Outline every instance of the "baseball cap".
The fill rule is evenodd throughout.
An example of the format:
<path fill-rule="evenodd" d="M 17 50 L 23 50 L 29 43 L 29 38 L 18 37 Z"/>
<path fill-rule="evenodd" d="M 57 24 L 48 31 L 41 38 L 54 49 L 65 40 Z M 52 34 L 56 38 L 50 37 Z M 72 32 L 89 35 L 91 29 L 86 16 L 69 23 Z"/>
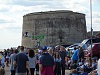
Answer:
<path fill-rule="evenodd" d="M 42 46 L 42 50 L 47 50 L 47 47 L 46 46 Z"/>

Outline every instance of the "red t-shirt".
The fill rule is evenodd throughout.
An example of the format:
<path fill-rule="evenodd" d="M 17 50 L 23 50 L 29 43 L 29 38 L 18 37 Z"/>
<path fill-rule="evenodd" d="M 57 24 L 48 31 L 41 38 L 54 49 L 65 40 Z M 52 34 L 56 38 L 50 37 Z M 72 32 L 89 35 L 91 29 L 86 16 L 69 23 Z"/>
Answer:
<path fill-rule="evenodd" d="M 46 66 L 42 68 L 41 75 L 54 75 L 53 67 L 49 66 Z"/>
<path fill-rule="evenodd" d="M 42 66 L 42 68 L 41 75 L 54 75 L 53 66 Z M 41 64 L 40 60 L 39 63 L 40 64 Z"/>

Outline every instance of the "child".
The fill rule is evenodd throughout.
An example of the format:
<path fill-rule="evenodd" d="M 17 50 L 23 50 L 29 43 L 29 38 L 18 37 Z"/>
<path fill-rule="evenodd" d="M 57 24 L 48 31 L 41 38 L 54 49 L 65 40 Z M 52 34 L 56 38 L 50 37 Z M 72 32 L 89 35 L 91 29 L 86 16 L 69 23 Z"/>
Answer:
<path fill-rule="evenodd" d="M 84 64 L 84 68 L 85 72 L 89 73 L 90 71 L 91 73 L 92 68 L 91 70 L 90 61 L 89 59 L 86 59 Z"/>
<path fill-rule="evenodd" d="M 92 58 L 92 70 L 96 70 L 97 69 L 97 65 L 96 58 Z"/>
<path fill-rule="evenodd" d="M 5 70 L 4 69 L 0 67 L 0 75 L 5 75 Z"/>
<path fill-rule="evenodd" d="M 99 75 L 97 72 L 97 70 L 94 70 L 89 73 L 87 74 L 90 75 Z"/>
<path fill-rule="evenodd" d="M 68 69 L 72 69 L 70 68 L 71 64 L 71 58 L 67 56 L 67 60 L 66 65 Z"/>
<path fill-rule="evenodd" d="M 85 70 L 82 68 L 80 68 L 80 74 L 78 75 L 88 75 L 88 73 L 83 71 Z"/>
<path fill-rule="evenodd" d="M 72 69 L 70 75 L 78 75 L 76 69 Z"/>

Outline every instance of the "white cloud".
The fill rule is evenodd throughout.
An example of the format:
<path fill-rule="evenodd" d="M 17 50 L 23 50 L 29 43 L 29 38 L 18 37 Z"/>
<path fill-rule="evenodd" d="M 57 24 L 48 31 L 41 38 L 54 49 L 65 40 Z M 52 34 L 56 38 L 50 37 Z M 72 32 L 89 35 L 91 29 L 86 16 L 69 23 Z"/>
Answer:
<path fill-rule="evenodd" d="M 92 15 L 93 13 L 93 18 L 97 18 L 95 17 L 100 18 L 100 12 L 93 12 Z"/>
<path fill-rule="evenodd" d="M 12 23 L 17 21 L 11 17 L 6 15 L 0 14 L 0 23 L 8 23 L 12 22 Z"/>
<path fill-rule="evenodd" d="M 0 36 L 1 34 L 0 39 L 1 39 L 0 43 L 1 41 L 0 45 L 0 49 L 2 49 L 7 48 L 5 49 L 12 47 L 16 47 L 20 45 L 21 45 L 21 36 L 18 36 L 22 34 L 20 33 L 15 33 L 8 30 L 0 29 Z"/>
<path fill-rule="evenodd" d="M 0 4 L 7 4 L 11 2 L 13 0 L 0 0 Z"/>
<path fill-rule="evenodd" d="M 9 5 L 1 4 L 0 5 L 0 11 L 3 12 L 9 11 L 10 7 Z"/>
<path fill-rule="evenodd" d="M 15 45 L 17 45 L 21 43 L 21 35 L 23 20 L 23 15 L 34 12 L 48 11 L 52 10 L 50 11 L 57 10 L 69 10 L 77 12 L 86 14 L 86 22 L 88 31 L 90 31 L 91 26 L 90 13 L 90 5 L 89 1 L 91 0 L 0 0 L 0 30 L 3 30 L 0 33 L 1 36 L 2 34 L 2 37 L 0 37 L 1 40 L 3 37 L 8 37 L 5 42 L 13 42 L 12 43 L 12 44 L 8 46 L 7 45 L 8 43 L 6 45 L 7 48 L 8 47 L 14 44 Z M 100 31 L 100 9 L 98 7 L 94 7 L 98 9 L 95 12 L 93 9 L 93 20 L 92 18 L 93 25 L 93 29 L 96 30 Z M 92 4 L 96 6 L 97 3 L 100 4 L 100 1 L 98 0 L 92 0 Z M 4 40 L 1 41 L 4 45 L 5 41 L 4 43 L 5 40 Z M 6 34 L 8 35 L 4 34 L 9 32 L 10 34 L 11 35 Z M 2 43 L 1 45 L 0 43 L 0 48 L 1 46 L 3 47 Z M 17 41 L 19 42 L 16 42 Z"/>
<path fill-rule="evenodd" d="M 93 24 L 100 24 L 100 18 L 93 18 Z"/>
<path fill-rule="evenodd" d="M 90 9 L 89 2 L 90 0 L 79 0 L 81 1 L 73 0 L 64 0 L 60 1 L 56 0 L 41 0 L 43 1 L 39 0 L 36 1 L 32 0 L 20 0 L 22 1 L 16 0 L 2 0 L 0 1 L 1 5 L 0 3 L 1 7 L 0 8 L 1 10 L 4 9 L 8 10 L 8 14 L 10 14 L 8 18 L 3 17 L 2 19 L 1 17 L 1 22 L 9 22 L 13 20 L 17 22 L 16 23 L 20 22 L 18 21 L 22 22 L 22 16 L 28 13 L 43 11 L 62 10 L 62 9 L 65 10 L 71 10 L 76 12 L 85 13 L 86 15 L 87 20 L 87 24 L 89 24 L 90 20 L 90 11 L 89 13 Z M 98 17 L 100 16 L 100 13 L 96 12 L 93 12 L 93 17 L 97 18 Z M 95 0 L 91 0 L 94 2 L 92 3 L 95 3 Z M 94 21 L 97 22 L 97 20 Z M 12 17 L 15 16 L 14 18 Z M 13 18 L 10 18 L 11 17 Z"/>
<path fill-rule="evenodd" d="M 92 14 L 92 26 L 94 31 L 100 31 L 100 12 L 97 12 L 93 11 Z M 91 25 L 91 21 L 90 12 L 88 13 L 87 14 L 86 20 L 87 24 L 87 30 L 90 31 Z"/>
<path fill-rule="evenodd" d="M 30 12 L 31 10 L 31 12 L 35 10 L 39 11 L 39 9 L 43 10 L 41 9 L 46 6 L 44 5 L 31 6 L 27 7 L 28 6 L 15 5 L 14 4 L 11 8 L 10 12 L 21 12 L 19 13 L 24 12 Z"/>

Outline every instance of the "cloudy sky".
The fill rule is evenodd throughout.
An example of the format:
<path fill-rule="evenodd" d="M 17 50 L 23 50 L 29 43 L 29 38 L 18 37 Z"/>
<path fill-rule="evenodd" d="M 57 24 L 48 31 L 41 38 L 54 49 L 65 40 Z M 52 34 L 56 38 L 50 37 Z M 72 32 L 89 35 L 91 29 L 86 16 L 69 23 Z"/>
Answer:
<path fill-rule="evenodd" d="M 1 34 L 0 39 L 1 39 L 0 42 L 0 49 L 8 48 L 13 47 L 17 47 L 15 46 L 21 45 L 21 36 L 23 20 L 23 15 L 34 12 L 48 11 L 59 10 L 69 10 L 82 13 L 86 14 L 86 19 L 87 31 L 90 31 L 91 22 L 90 21 L 90 5 L 89 1 L 91 0 L 0 0 L 0 36 Z M 92 5 L 93 9 L 92 7 L 93 13 L 93 30 L 96 31 L 100 31 L 100 0 L 92 0 Z"/>

